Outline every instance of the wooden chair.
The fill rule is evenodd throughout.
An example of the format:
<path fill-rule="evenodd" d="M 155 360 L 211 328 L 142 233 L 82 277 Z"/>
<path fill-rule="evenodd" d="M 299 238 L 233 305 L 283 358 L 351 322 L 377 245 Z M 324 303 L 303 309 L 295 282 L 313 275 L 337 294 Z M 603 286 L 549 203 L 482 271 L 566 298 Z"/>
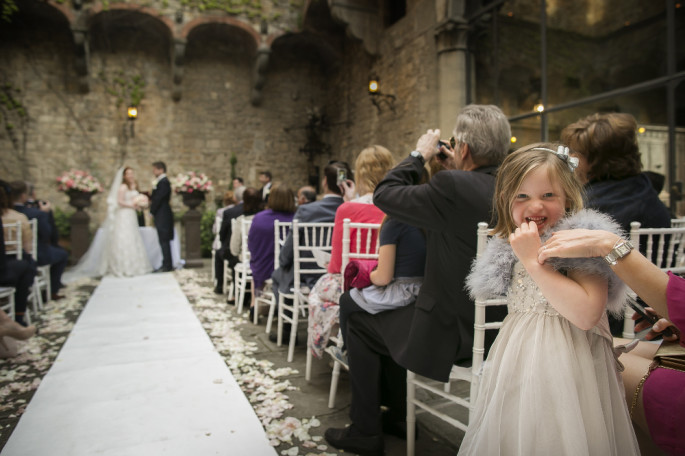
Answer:
<path fill-rule="evenodd" d="M 272 289 L 273 283 L 271 279 L 267 279 L 262 293 L 259 297 L 255 298 L 253 317 L 253 323 L 258 324 L 259 304 L 269 305 L 269 313 L 267 318 L 266 333 L 270 333 L 276 306 L 276 299 Z M 292 222 L 282 222 L 276 219 L 274 222 L 274 267 L 278 265 L 281 247 L 282 247 L 292 226 Z"/>
<path fill-rule="evenodd" d="M 447 407 L 460 406 L 467 409 L 469 420 L 476 400 L 485 350 L 484 343 L 486 330 L 497 330 L 502 326 L 502 321 L 486 322 L 486 307 L 506 305 L 506 298 L 475 300 L 474 339 L 472 353 L 472 363 L 470 367 L 453 366 L 448 383 L 441 383 L 419 377 L 411 371 L 407 371 L 407 456 L 413 456 L 415 451 L 415 424 L 418 407 L 457 428 L 465 431 L 468 425 L 468 420 L 462 421 L 440 410 Z M 483 252 L 486 245 L 488 233 L 487 223 L 481 221 L 478 225 L 477 257 Z M 451 393 L 451 383 L 456 381 L 467 382 L 471 384 L 467 394 Z M 417 388 L 428 391 L 439 398 L 433 404 L 418 398 L 416 392 Z"/>
<path fill-rule="evenodd" d="M 373 260 L 378 258 L 379 246 L 379 238 L 380 224 L 364 223 L 353 223 L 349 218 L 343 219 L 342 256 L 341 271 L 343 275 L 348 263 L 352 260 Z M 335 408 L 335 400 L 341 367 L 349 370 L 349 365 L 335 355 L 335 351 L 342 351 L 343 343 L 343 337 L 339 328 L 337 335 L 329 337 L 332 344 L 324 350 L 331 356 L 333 362 L 332 377 L 330 386 L 328 408 Z M 307 380 L 311 375 L 311 351 L 307 350 Z M 356 243 L 353 252 L 351 249 L 351 230 L 355 230 Z"/>
<path fill-rule="evenodd" d="M 252 279 L 250 265 L 250 255 L 248 247 L 248 236 L 252 221 L 250 219 L 242 218 L 240 222 L 241 224 L 241 261 L 234 268 L 236 276 L 235 292 L 236 296 L 236 306 L 239 314 L 243 313 L 243 308 L 244 298 L 247 291 L 253 292 L 252 287 Z"/>
<path fill-rule="evenodd" d="M 45 290 L 46 302 L 51 300 L 51 293 L 50 266 L 48 263 L 47 265 L 37 266 L 37 274 L 34 280 L 34 285 L 37 290 L 36 298 L 33 301 L 33 311 L 37 312 L 43 308 L 43 303 L 41 290 Z M 32 232 L 32 249 L 31 254 L 33 259 L 37 261 L 38 253 L 37 243 L 38 235 L 37 219 L 31 219 L 30 221 Z"/>
<path fill-rule="evenodd" d="M 326 266 L 317 264 L 315 256 L 319 253 L 330 254 L 334 222 L 317 222 L 302 223 L 297 220 L 293 220 L 292 231 L 294 259 L 293 263 L 294 275 L 294 286 L 289 293 L 279 293 L 278 312 L 277 345 L 282 346 L 283 323 L 288 321 L 291 325 L 290 337 L 287 361 L 292 363 L 300 314 L 306 319 L 308 289 L 303 289 L 302 274 L 323 274 L 327 272 Z M 285 298 L 292 300 L 292 304 L 286 304 Z M 291 315 L 286 315 L 286 311 L 290 311 Z"/>
<path fill-rule="evenodd" d="M 665 272 L 670 271 L 676 274 L 685 274 L 685 227 L 659 228 L 642 228 L 639 222 L 631 222 L 630 239 L 635 249 L 640 251 L 658 267 Z M 635 337 L 634 330 L 634 322 L 632 318 L 633 310 L 627 305 L 624 312 L 624 322 L 623 337 L 631 339 Z M 633 297 L 637 296 L 631 289 L 630 293 Z"/>

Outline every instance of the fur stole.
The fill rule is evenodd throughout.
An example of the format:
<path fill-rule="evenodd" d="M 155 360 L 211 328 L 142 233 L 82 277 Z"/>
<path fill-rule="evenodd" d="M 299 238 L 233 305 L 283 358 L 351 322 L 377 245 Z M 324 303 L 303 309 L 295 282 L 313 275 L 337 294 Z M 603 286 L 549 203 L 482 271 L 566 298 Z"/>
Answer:
<path fill-rule="evenodd" d="M 507 240 L 499 238 L 492 238 L 488 242 L 484 251 L 478 259 L 473 262 L 471 271 L 467 278 L 465 287 L 473 299 L 485 299 L 497 297 L 507 293 L 514 265 L 518 260 Z M 622 316 L 625 303 L 626 286 L 615 274 L 602 257 L 592 258 L 552 258 L 547 261 L 558 271 L 579 270 L 604 277 L 608 280 L 608 296 L 607 309 L 612 315 Z M 606 230 L 624 236 L 620 226 L 609 216 L 590 209 L 584 209 L 576 213 L 565 217 L 541 237 L 543 243 L 550 237 L 552 232 L 578 228 Z"/>

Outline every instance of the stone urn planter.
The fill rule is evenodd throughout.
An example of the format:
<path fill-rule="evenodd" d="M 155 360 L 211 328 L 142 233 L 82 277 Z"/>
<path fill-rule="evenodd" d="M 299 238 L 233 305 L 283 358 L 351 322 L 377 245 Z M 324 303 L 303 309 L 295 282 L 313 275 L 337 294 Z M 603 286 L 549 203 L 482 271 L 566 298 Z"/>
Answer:
<path fill-rule="evenodd" d="M 192 192 L 181 192 L 182 196 L 183 204 L 187 206 L 189 209 L 193 210 L 197 208 L 205 199 L 205 192 L 199 191 L 194 191 Z"/>
<path fill-rule="evenodd" d="M 83 211 L 83 209 L 91 205 L 91 199 L 94 194 L 93 192 L 86 192 L 75 190 L 71 190 L 66 193 L 69 197 L 69 204 L 73 207 L 77 209 L 77 211 Z"/>
<path fill-rule="evenodd" d="M 71 190 L 66 193 L 69 197 L 69 203 L 72 207 L 76 208 L 76 212 L 70 217 L 71 231 L 70 236 L 71 256 L 70 261 L 75 264 L 88 249 L 90 238 L 89 228 L 90 216 L 83 210 L 91 205 L 91 198 L 96 193 L 75 190 Z"/>
<path fill-rule="evenodd" d="M 183 204 L 190 209 L 182 216 L 182 221 L 185 244 L 185 267 L 202 267 L 201 248 L 201 213 L 196 209 L 205 199 L 205 192 L 197 190 L 190 192 L 180 192 L 182 196 Z"/>

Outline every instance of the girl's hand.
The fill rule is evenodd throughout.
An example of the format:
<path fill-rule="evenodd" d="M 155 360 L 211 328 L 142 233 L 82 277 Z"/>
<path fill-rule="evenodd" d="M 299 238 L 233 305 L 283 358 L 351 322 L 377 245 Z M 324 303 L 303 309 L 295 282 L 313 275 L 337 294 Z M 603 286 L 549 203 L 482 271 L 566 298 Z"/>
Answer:
<path fill-rule="evenodd" d="M 680 339 L 680 333 L 677 327 L 671 322 L 665 318 L 660 318 L 651 328 L 644 338 L 651 341 L 659 336 L 663 336 L 663 339 L 667 341 L 675 341 Z M 636 324 L 634 330 L 636 334 L 646 329 L 650 328 L 650 323 L 644 319 Z M 656 312 L 650 307 L 646 307 L 645 309 L 647 313 L 658 316 Z M 672 334 L 671 336 L 666 336 L 661 333 L 665 330 L 670 327 Z M 632 320 L 637 320 L 643 317 L 636 312 L 632 316 Z"/>
<path fill-rule="evenodd" d="M 537 263 L 538 259 L 538 252 L 541 246 L 541 241 L 538 232 L 537 224 L 534 222 L 525 222 L 509 236 L 509 241 L 516 256 L 524 265 L 533 261 Z"/>

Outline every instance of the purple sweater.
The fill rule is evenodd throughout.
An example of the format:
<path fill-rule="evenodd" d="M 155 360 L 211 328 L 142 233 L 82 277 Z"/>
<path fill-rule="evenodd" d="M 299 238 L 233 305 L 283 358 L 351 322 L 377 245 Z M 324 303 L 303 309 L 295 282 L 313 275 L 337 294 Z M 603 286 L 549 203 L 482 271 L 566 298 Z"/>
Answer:
<path fill-rule="evenodd" d="M 270 278 L 274 270 L 274 222 L 277 220 L 283 222 L 291 222 L 294 214 L 281 212 L 276 212 L 271 209 L 267 209 L 258 213 L 254 216 L 248 236 L 248 248 L 250 252 L 250 266 L 255 287 L 260 288 L 268 278 Z"/>

